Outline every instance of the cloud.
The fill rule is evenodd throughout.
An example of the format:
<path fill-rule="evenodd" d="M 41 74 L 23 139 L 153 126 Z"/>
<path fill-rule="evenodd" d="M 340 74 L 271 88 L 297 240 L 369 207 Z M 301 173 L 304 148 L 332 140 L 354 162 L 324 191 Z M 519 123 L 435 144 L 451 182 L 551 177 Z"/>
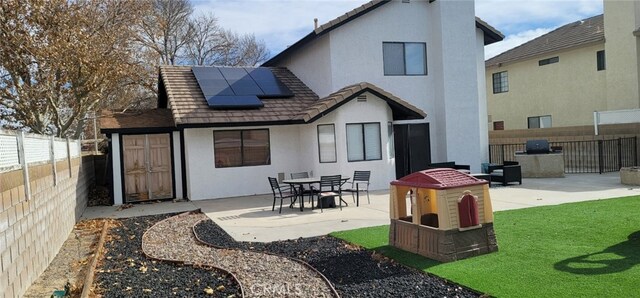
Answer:
<path fill-rule="evenodd" d="M 556 28 L 538 28 L 536 29 L 528 30 L 514 34 L 506 36 L 504 40 L 500 42 L 495 43 L 485 47 L 485 59 L 491 58 L 499 54 L 515 47 L 533 39 L 549 32 Z"/>
<path fill-rule="evenodd" d="M 265 41 L 273 56 L 274 55 L 303 37 L 314 29 L 314 18 L 318 18 L 321 25 L 367 2 L 366 0 L 319 0 L 275 1 L 263 0 L 241 1 L 211 0 L 192 1 L 196 13 L 214 13 L 223 27 L 242 34 L 254 34 L 257 38 Z"/>

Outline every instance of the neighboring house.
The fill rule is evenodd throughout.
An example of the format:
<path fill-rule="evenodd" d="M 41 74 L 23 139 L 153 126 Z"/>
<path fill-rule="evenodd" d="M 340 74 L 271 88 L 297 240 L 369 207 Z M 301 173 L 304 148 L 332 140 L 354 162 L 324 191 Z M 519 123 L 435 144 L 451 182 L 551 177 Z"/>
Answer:
<path fill-rule="evenodd" d="M 374 84 L 408 101 L 429 114 L 426 119 L 393 123 L 396 140 L 396 162 L 398 178 L 424 168 L 430 162 L 454 161 L 460 164 L 470 164 L 473 171 L 479 172 L 481 163 L 488 161 L 488 137 L 484 66 L 484 45 L 502 40 L 503 36 L 493 28 L 474 16 L 474 1 L 372 1 L 319 27 L 264 64 L 266 66 L 283 66 L 289 69 L 321 97 L 335 91 L 343 86 L 363 81 Z"/>
<path fill-rule="evenodd" d="M 599 15 L 565 25 L 486 61 L 486 84 L 488 112 L 492 130 L 506 130 L 593 125 L 595 111 L 634 109 L 640 108 L 639 78 L 640 64 L 640 45 L 638 41 L 640 22 L 640 1 L 612 1 L 606 0 L 604 4 L 604 15 Z"/>
<path fill-rule="evenodd" d="M 197 200 L 269 193 L 268 177 L 285 177 L 294 172 L 310 171 L 315 176 L 334 174 L 351 176 L 354 170 L 372 170 L 370 189 L 388 189 L 390 181 L 411 171 L 425 169 L 427 162 L 451 160 L 472 165 L 479 170 L 480 162 L 486 161 L 487 135 L 483 84 L 483 44 L 502 39 L 500 34 L 474 16 L 473 1 L 397 2 L 375 2 L 367 4 L 322 26 L 259 68 L 164 66 L 160 68 L 158 109 L 141 113 L 105 114 L 101 121 L 101 129 L 109 138 L 114 203 L 167 198 L 185 198 Z M 393 20 L 393 26 L 384 26 L 382 20 Z M 402 162 L 402 173 L 395 166 Z"/>

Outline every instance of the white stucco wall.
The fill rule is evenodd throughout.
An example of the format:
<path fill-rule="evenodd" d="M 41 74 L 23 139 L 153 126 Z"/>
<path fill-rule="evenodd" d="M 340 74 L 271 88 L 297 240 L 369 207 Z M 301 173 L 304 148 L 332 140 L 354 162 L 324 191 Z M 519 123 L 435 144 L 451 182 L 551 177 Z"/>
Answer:
<path fill-rule="evenodd" d="M 119 135 L 118 133 L 113 133 L 111 136 L 112 148 L 112 152 L 113 178 L 113 189 L 114 205 L 119 205 L 123 204 L 123 187 L 121 178 L 123 174 L 121 164 L 120 145 L 121 147 Z"/>
<path fill-rule="evenodd" d="M 326 96 L 335 91 L 332 84 L 330 40 L 329 36 L 325 35 L 317 40 L 312 44 L 308 44 L 283 61 L 279 64 L 286 67 L 291 71 L 305 84 L 321 97 Z"/>
<path fill-rule="evenodd" d="M 267 177 L 277 177 L 277 173 L 285 173 L 286 178 L 290 178 L 290 173 L 304 171 L 313 172 L 313 176 L 340 174 L 344 176 L 352 176 L 354 170 L 372 170 L 370 189 L 387 189 L 390 181 L 395 179 L 395 168 L 392 159 L 388 159 L 387 123 L 392 120 L 391 111 L 386 102 L 369 94 L 367 102 L 359 102 L 352 100 L 324 117 L 310 124 L 302 125 L 259 127 L 243 127 L 234 129 L 245 129 L 268 128 L 270 136 L 271 165 L 224 168 L 214 168 L 213 128 L 199 128 L 185 129 L 185 148 L 187 168 L 187 186 L 189 199 L 198 200 L 271 193 Z M 354 162 L 347 162 L 346 133 L 346 123 L 380 122 L 381 133 L 382 160 Z M 335 123 L 337 159 L 337 163 L 320 163 L 318 153 L 317 125 Z M 214 130 L 226 130 L 220 128 Z"/>
<path fill-rule="evenodd" d="M 413 1 L 406 3 L 395 1 L 384 5 L 330 32 L 320 40 L 313 42 L 298 53 L 310 48 L 324 53 L 295 54 L 282 64 L 291 70 L 321 96 L 328 94 L 327 85 L 333 92 L 347 85 L 365 81 L 372 83 L 417 106 L 428 114 L 425 121 L 430 123 L 432 162 L 454 161 L 471 165 L 474 171 L 479 170 L 481 162 L 485 161 L 483 149 L 476 150 L 483 145 L 480 135 L 486 135 L 486 129 L 478 134 L 480 118 L 478 113 L 480 104 L 479 91 L 484 85 L 478 86 L 478 53 L 474 6 L 473 1 L 458 1 Z M 428 74 L 424 76 L 384 76 L 382 53 L 382 42 L 425 42 L 427 50 L 427 64 Z M 317 72 L 312 63 L 324 64 L 330 60 L 329 76 L 332 83 L 326 84 L 326 66 Z M 316 91 L 314 84 L 322 86 Z"/>

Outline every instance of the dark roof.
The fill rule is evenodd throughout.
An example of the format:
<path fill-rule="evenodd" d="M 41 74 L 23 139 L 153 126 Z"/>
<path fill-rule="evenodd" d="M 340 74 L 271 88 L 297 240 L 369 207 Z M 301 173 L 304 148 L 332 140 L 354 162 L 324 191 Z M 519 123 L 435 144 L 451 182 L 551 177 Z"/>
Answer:
<path fill-rule="evenodd" d="M 107 111 L 103 111 L 99 119 L 99 125 L 103 133 L 117 132 L 130 130 L 150 128 L 171 130 L 176 129 L 170 109 L 153 109 L 151 110 L 119 112 Z"/>
<path fill-rule="evenodd" d="M 373 0 L 362 5 L 320 26 L 301 39 L 264 63 L 263 66 L 275 66 L 279 61 L 292 52 L 321 36 L 357 18 L 387 3 L 392 2 L 389 0 Z M 505 37 L 500 32 L 482 20 L 476 17 L 476 27 L 480 29 L 484 32 L 484 41 L 486 45 L 502 40 Z"/>
<path fill-rule="evenodd" d="M 258 109 L 215 110 L 209 107 L 191 70 L 191 66 L 161 66 L 160 71 L 160 94 L 167 94 L 167 106 L 171 109 L 176 126 L 186 127 L 214 127 L 289 124 L 300 124 L 312 122 L 350 100 L 367 91 L 372 93 L 386 101 L 392 109 L 395 119 L 420 119 L 426 116 L 424 112 L 388 92 L 371 84 L 363 83 L 346 87 L 326 97 L 321 99 L 298 78 L 286 68 L 280 67 L 270 67 L 273 74 L 293 92 L 294 96 L 285 98 L 261 98 L 264 106 Z"/>
<path fill-rule="evenodd" d="M 563 26 L 494 57 L 486 61 L 486 66 L 492 66 L 504 63 L 517 61 L 533 57 L 552 53 L 557 51 L 600 42 L 604 42 L 604 20 L 603 15 L 599 15 L 571 23 Z"/>
<path fill-rule="evenodd" d="M 488 182 L 474 177 L 454 169 L 437 168 L 437 169 L 425 170 L 416 172 L 391 182 L 392 185 L 406 186 L 413 187 L 435 189 L 446 189 L 466 186 L 488 184 Z"/>

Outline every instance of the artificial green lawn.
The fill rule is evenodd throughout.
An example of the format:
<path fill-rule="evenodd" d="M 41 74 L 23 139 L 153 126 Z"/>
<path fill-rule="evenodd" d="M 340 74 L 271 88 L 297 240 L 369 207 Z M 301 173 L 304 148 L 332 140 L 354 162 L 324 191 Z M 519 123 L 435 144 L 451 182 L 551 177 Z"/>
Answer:
<path fill-rule="evenodd" d="M 502 297 L 640 297 L 640 196 L 620 198 L 495 212 L 494 226 L 499 248 L 498 252 L 449 263 L 441 263 L 410 253 L 405 252 L 388 245 L 389 225 L 332 233 L 331 235 L 362 246 L 368 249 L 374 249 L 402 263 L 445 278 L 487 294 Z"/>

